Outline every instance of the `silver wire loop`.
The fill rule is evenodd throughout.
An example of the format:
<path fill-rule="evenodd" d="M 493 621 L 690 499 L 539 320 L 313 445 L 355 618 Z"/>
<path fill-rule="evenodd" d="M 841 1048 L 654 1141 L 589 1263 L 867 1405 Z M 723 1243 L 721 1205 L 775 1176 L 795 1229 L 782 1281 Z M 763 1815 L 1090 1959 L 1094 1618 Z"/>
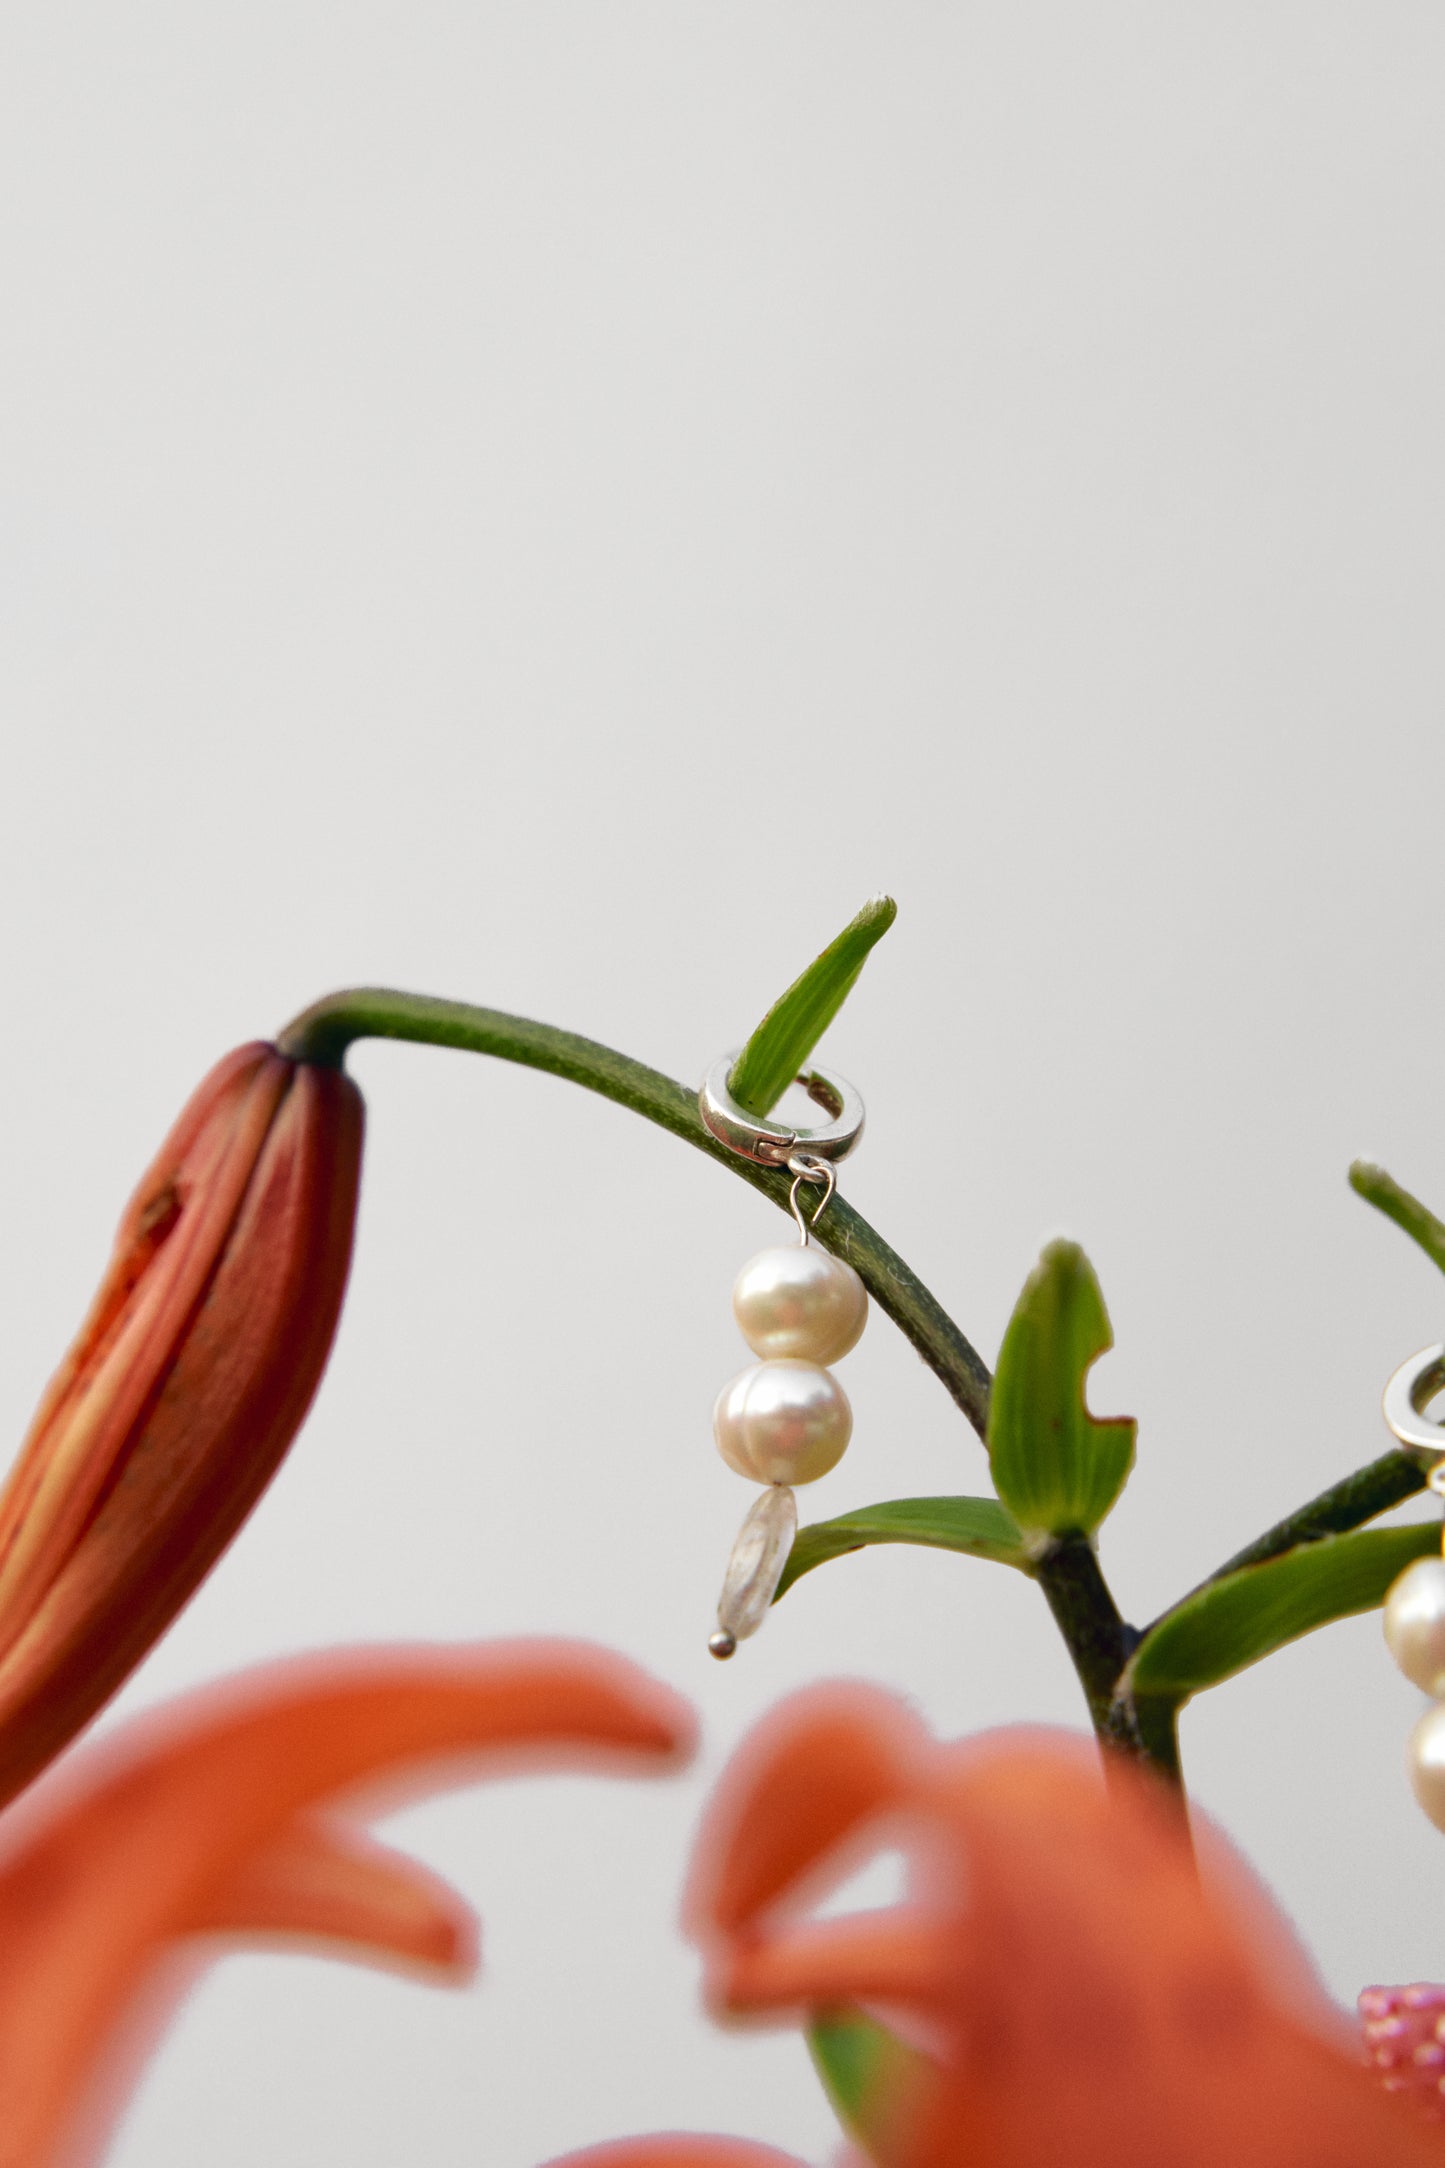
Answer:
<path fill-rule="evenodd" d="M 802 1246 L 808 1246 L 812 1232 L 832 1198 L 837 1185 L 836 1170 L 830 1162 L 799 1152 L 790 1157 L 786 1165 L 794 1176 L 789 1195 L 789 1206 L 798 1229 Z M 804 1182 L 813 1183 L 821 1182 L 826 1185 L 823 1197 L 815 1208 L 811 1221 L 806 1219 L 799 1204 L 799 1189 Z"/>
<path fill-rule="evenodd" d="M 1440 1462 L 1445 1456 L 1445 1424 L 1425 1414 L 1426 1407 L 1445 1387 L 1445 1345 L 1435 1345 L 1419 1351 L 1398 1368 L 1386 1385 L 1382 1403 L 1385 1422 L 1402 1446 L 1412 1452 Z"/>
<path fill-rule="evenodd" d="M 732 1097 L 727 1082 L 741 1050 L 735 1050 L 720 1057 L 710 1069 L 699 1090 L 698 1103 L 702 1122 L 714 1138 L 736 1154 L 764 1166 L 785 1167 L 796 1152 L 827 1161 L 839 1161 L 856 1146 L 864 1126 L 864 1106 L 859 1093 L 841 1077 L 815 1069 L 804 1072 L 797 1079 L 814 1102 L 833 1118 L 824 1126 L 798 1130 L 748 1114 Z"/>

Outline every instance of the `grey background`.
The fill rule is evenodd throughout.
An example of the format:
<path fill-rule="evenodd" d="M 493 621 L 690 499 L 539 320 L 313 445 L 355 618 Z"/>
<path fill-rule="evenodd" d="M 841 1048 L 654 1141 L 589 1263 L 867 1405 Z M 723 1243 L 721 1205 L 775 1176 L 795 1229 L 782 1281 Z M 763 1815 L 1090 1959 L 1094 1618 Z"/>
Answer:
<path fill-rule="evenodd" d="M 826 1044 L 871 1112 L 847 1186 L 990 1355 L 1041 1239 L 1062 1226 L 1089 1246 L 1117 1327 L 1092 1403 L 1141 1418 L 1139 1474 L 1105 1532 L 1105 1561 L 1130 1614 L 1145 1617 L 1283 1509 L 1381 1448 L 1381 1381 L 1442 1323 L 1434 1273 L 1345 1189 L 1349 1157 L 1367 1148 L 1439 1204 L 1445 1193 L 1438 1026 L 1443 22 L 1427 5 L 683 4 L 321 6 L 21 6 L 0 33 L 0 710 L 3 714 L 4 1427 L 17 1438 L 92 1289 L 120 1203 L 175 1109 L 212 1058 L 338 983 L 379 979 L 565 1022 L 691 1079 L 875 888 L 899 895 L 900 920 Z M 294 1456 L 243 1539 L 122 1700 L 129 1708 L 274 1651 L 359 1638 L 578 1632 L 629 1650 L 697 1700 L 708 1744 L 696 1772 L 667 1786 L 552 1780 L 452 1795 L 391 1825 L 481 1907 L 486 1969 L 476 1991 L 449 1996 L 309 1958 L 233 1957 L 209 1977 L 150 2070 L 114 2158 L 229 2163 L 529 2163 L 594 2137 L 678 2125 L 755 2133 L 821 2161 L 834 2130 L 792 2036 L 724 2036 L 698 2015 L 693 1964 L 670 1924 L 691 1827 L 710 1775 L 761 1707 L 823 1671 L 898 1683 L 950 1734 L 1022 1718 L 1079 1724 L 1079 1698 L 1036 1592 L 999 1569 L 901 1551 L 846 1560 L 798 1591 L 731 1668 L 711 1665 L 702 1638 L 744 1492 L 710 1448 L 710 1401 L 743 1355 L 727 1310 L 732 1273 L 777 1227 L 762 1202 L 662 1136 L 565 1085 L 440 1053 L 368 1047 L 355 1060 L 372 1121 L 355 1280 L 331 1372 Z M 1368 1619 L 1337 1627 L 1205 1699 L 1184 1721 L 1191 1781 L 1282 1895 L 1335 1992 L 1445 1971 L 1445 1850 L 1406 1796 L 1402 1744 L 1417 1708 Z M 983 1483 L 980 1449 L 899 1337 L 879 1319 L 846 1369 L 857 1440 L 809 1511 Z"/>

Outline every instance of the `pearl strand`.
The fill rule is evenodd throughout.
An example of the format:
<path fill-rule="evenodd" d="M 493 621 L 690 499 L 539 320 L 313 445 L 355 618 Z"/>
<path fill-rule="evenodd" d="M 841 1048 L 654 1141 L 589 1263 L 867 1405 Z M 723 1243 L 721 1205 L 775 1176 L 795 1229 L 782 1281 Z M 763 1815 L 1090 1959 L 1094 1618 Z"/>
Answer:
<path fill-rule="evenodd" d="M 1426 1815 L 1438 1827 L 1445 1831 L 1445 1556 L 1427 1556 L 1416 1560 L 1400 1574 L 1387 1592 L 1383 1612 L 1383 1630 L 1389 1650 L 1402 1674 L 1433 1699 L 1434 1705 L 1419 1721 L 1412 1732 L 1407 1756 L 1413 1792 Z M 1432 1470 L 1428 1487 L 1445 1496 L 1445 1461 Z"/>
<path fill-rule="evenodd" d="M 744 1266 L 733 1289 L 733 1311 L 748 1346 L 762 1359 L 724 1386 L 714 1409 L 714 1436 L 720 1455 L 736 1473 L 769 1485 L 750 1510 L 733 1548 L 718 1605 L 718 1628 L 707 1644 L 715 1658 L 731 1657 L 739 1641 L 755 1633 L 773 1599 L 797 1529 L 792 1486 L 817 1480 L 837 1465 L 851 1437 L 852 1412 L 845 1394 L 826 1365 L 852 1350 L 865 1327 L 868 1304 L 866 1291 L 853 1267 L 808 1243 L 805 1232 L 802 1246 L 766 1248 Z"/>

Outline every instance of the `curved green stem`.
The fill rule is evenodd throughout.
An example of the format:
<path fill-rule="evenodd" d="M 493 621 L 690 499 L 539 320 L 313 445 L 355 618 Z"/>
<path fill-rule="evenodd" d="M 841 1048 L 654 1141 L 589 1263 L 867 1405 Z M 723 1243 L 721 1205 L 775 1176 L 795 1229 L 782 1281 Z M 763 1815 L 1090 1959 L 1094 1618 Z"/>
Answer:
<path fill-rule="evenodd" d="M 393 990 L 366 988 L 332 994 L 305 1011 L 279 1037 L 280 1048 L 294 1059 L 339 1068 L 354 1041 L 371 1036 L 439 1045 L 493 1056 L 558 1075 L 608 1097 L 689 1143 L 787 1209 L 788 1175 L 759 1167 L 730 1152 L 704 1129 L 693 1092 L 665 1075 L 585 1037 L 502 1012 Z M 1166 1700 L 1142 1700 L 1126 1691 L 1128 1660 L 1141 1635 L 1122 1619 L 1088 1540 L 1063 1537 L 1033 1567 L 1080 1678 L 1098 1736 L 1179 1783 L 1175 1704 Z M 819 1242 L 854 1265 L 874 1298 L 921 1354 L 982 1438 L 985 1434 L 991 1374 L 971 1344 L 909 1267 L 858 1213 L 836 1198 L 818 1232 Z M 1355 1528 L 1422 1488 L 1424 1474 L 1413 1457 L 1395 1450 L 1345 1478 L 1237 1552 L 1210 1579 L 1265 1561 L 1319 1537 Z M 1377 1170 L 1356 1168 L 1351 1179 L 1445 1262 L 1445 1228 Z"/>
<path fill-rule="evenodd" d="M 1247 1566 L 1260 1564 L 1302 1544 L 1358 1527 L 1425 1488 L 1427 1471 L 1414 1456 L 1395 1448 L 1344 1478 L 1262 1533 L 1208 1576 L 1205 1586 Z"/>
<path fill-rule="evenodd" d="M 788 1175 L 752 1164 L 720 1145 L 702 1125 L 694 1092 L 665 1075 L 585 1037 L 503 1012 L 386 989 L 364 988 L 332 994 L 305 1011 L 278 1038 L 280 1049 L 296 1060 L 339 1068 L 355 1040 L 380 1037 L 449 1047 L 505 1059 L 566 1078 L 626 1106 L 704 1153 L 787 1210 Z M 1113 1692 L 1138 1636 L 1122 1619 L 1088 1540 L 1065 1538 L 1055 1543 L 1034 1568 L 1081 1681 L 1097 1734 L 1116 1748 L 1180 1780 L 1171 1711 L 1160 1714 L 1118 1704 Z M 903 1331 L 979 1433 L 985 1435 L 991 1374 L 968 1340 L 910 1268 L 868 1223 L 841 1199 L 834 1199 L 818 1232 L 819 1242 L 854 1265 L 875 1300 Z"/>
<path fill-rule="evenodd" d="M 1356 1160 L 1350 1167 L 1348 1177 L 1351 1187 L 1404 1231 L 1441 1270 L 1445 1270 L 1445 1225 L 1422 1202 L 1391 1177 L 1387 1171 L 1370 1161 Z"/>
<path fill-rule="evenodd" d="M 324 1066 L 341 1067 L 349 1045 L 362 1038 L 385 1038 L 450 1047 L 508 1060 L 568 1079 L 621 1104 L 701 1150 L 787 1210 L 789 1176 L 753 1165 L 720 1145 L 701 1124 L 695 1093 L 666 1075 L 585 1037 L 504 1012 L 387 989 L 362 988 L 331 994 L 302 1013 L 277 1038 L 280 1049 L 293 1058 Z M 990 1373 L 975 1349 L 919 1278 L 867 1222 L 840 1198 L 834 1198 L 816 1235 L 821 1244 L 853 1265 L 878 1304 L 908 1338 L 982 1438 L 985 1431 Z"/>

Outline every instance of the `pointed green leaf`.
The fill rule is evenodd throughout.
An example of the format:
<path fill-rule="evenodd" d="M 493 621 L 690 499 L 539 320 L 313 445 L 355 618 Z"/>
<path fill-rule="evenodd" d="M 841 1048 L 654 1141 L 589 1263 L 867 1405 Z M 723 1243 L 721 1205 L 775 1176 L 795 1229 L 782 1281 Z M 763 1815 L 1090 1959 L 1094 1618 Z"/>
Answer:
<path fill-rule="evenodd" d="M 845 929 L 777 1000 L 747 1042 L 729 1076 L 729 1088 L 735 1100 L 750 1114 L 763 1118 L 804 1068 L 813 1049 L 855 983 L 871 949 L 892 924 L 898 908 L 892 898 L 880 895 L 869 900 Z"/>
<path fill-rule="evenodd" d="M 853 2009 L 822 2012 L 807 2029 L 808 2046 L 826 2093 L 847 2134 L 871 2151 L 896 2125 L 895 2105 L 901 2094 L 911 2089 L 915 2074 L 926 2066 L 926 2058 L 869 2017 Z"/>
<path fill-rule="evenodd" d="M 1026 1531 L 1091 1533 L 1114 1505 L 1132 1469 L 1137 1426 L 1131 1418 L 1095 1419 L 1085 1405 L 1085 1376 L 1096 1359 L 1113 1344 L 1112 1331 L 1094 1270 L 1079 1245 L 1060 1239 L 1047 1246 L 1024 1287 L 1005 1334 L 990 1397 L 988 1441 L 995 1484 L 1001 1499 Z"/>
<path fill-rule="evenodd" d="M 997 1499 L 947 1496 L 888 1501 L 799 1529 L 774 1600 L 807 1572 L 838 1556 L 876 1544 L 903 1543 L 952 1550 L 1030 1570 L 1021 1530 Z"/>
<path fill-rule="evenodd" d="M 1357 1530 L 1307 1543 L 1261 1564 L 1236 1571 L 1202 1587 L 1161 1618 L 1146 1634 L 1133 1654 L 1128 1673 L 1136 1693 L 1180 1700 L 1230 1677 L 1294 1639 L 1332 1621 L 1380 1605 L 1393 1581 L 1413 1559 L 1440 1551 L 1441 1534 L 1439 1521 L 1388 1528 Z"/>
<path fill-rule="evenodd" d="M 1349 1180 L 1352 1187 L 1411 1237 L 1441 1270 L 1445 1270 L 1445 1226 L 1423 1203 L 1402 1187 L 1381 1167 L 1367 1160 L 1357 1160 L 1350 1167 Z"/>

